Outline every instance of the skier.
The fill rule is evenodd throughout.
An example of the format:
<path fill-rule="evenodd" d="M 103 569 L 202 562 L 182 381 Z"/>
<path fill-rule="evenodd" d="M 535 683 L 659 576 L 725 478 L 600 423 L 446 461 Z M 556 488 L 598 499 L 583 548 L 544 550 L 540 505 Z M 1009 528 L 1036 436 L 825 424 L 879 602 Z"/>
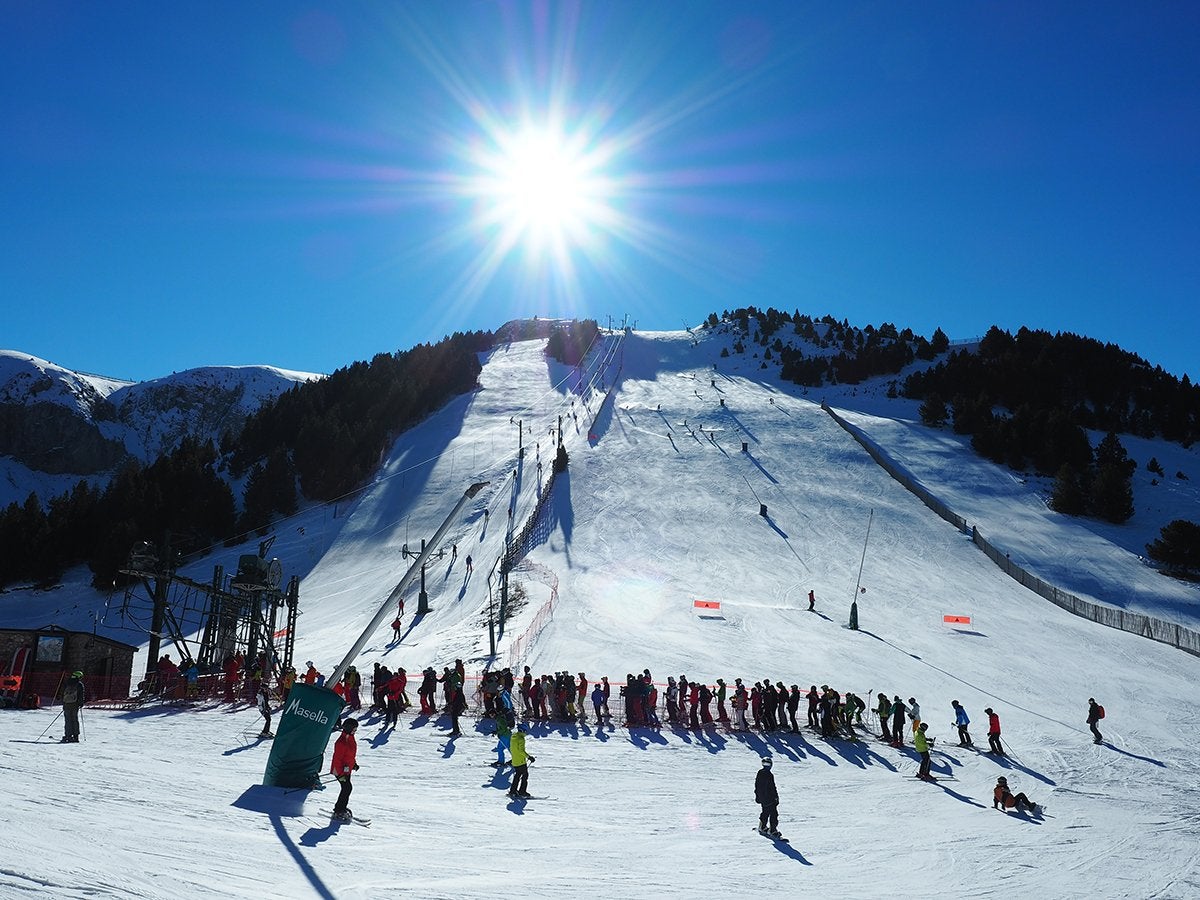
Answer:
<path fill-rule="evenodd" d="M 503 711 L 499 711 L 495 717 L 496 733 L 498 741 L 495 750 L 497 757 L 497 762 L 491 765 L 498 769 L 505 765 L 505 751 L 510 749 L 512 730 L 508 717 Z"/>
<path fill-rule="evenodd" d="M 588 682 L 584 673 L 580 671 L 577 686 L 578 709 L 579 720 L 586 723 L 585 702 L 588 695 L 587 690 Z"/>
<path fill-rule="evenodd" d="M 733 702 L 734 714 L 735 718 L 734 725 L 734 730 L 741 731 L 748 731 L 746 719 L 746 709 L 748 705 L 748 695 L 745 687 L 740 678 L 736 678 L 735 685 Z"/>
<path fill-rule="evenodd" d="M 905 705 L 898 695 L 894 695 L 891 711 L 892 717 L 892 746 L 896 747 L 900 747 L 904 745 L 903 732 L 903 728 L 906 709 Z"/>
<path fill-rule="evenodd" d="M 392 621 L 393 638 L 394 642 L 400 642 L 400 634 L 402 627 L 402 620 L 398 617 Z"/>
<path fill-rule="evenodd" d="M 1000 740 L 1001 730 L 1000 721 L 998 715 L 990 707 L 985 709 L 985 713 L 988 717 L 989 721 L 988 739 L 989 741 L 989 751 L 1000 756 L 1005 756 Z"/>
<path fill-rule="evenodd" d="M 63 686 L 61 694 L 64 718 L 64 735 L 60 742 L 65 743 L 77 743 L 80 739 L 80 724 L 79 713 L 85 701 L 85 688 L 81 680 L 83 676 L 82 671 L 74 671 L 70 677 Z"/>
<path fill-rule="evenodd" d="M 1089 707 L 1086 721 L 1094 737 L 1094 743 L 1099 745 L 1102 741 L 1102 734 L 1098 731 L 1097 722 L 1104 717 L 1102 707 L 1099 706 L 1094 698 L 1089 698 Z"/>
<path fill-rule="evenodd" d="M 1015 807 L 1019 813 L 1027 809 L 1032 812 L 1036 812 L 1037 804 L 1029 799 L 1023 792 L 1013 795 L 1009 788 L 1006 777 L 1000 776 L 994 789 L 994 797 L 993 808 L 1004 811 Z"/>
<path fill-rule="evenodd" d="M 973 747 L 973 743 L 968 732 L 968 728 L 970 721 L 965 709 L 957 700 L 952 700 L 952 707 L 955 712 L 955 725 L 957 726 L 960 740 L 960 747 Z"/>
<path fill-rule="evenodd" d="M 668 676 L 668 685 L 665 693 L 667 710 L 669 723 L 674 724 L 678 724 L 678 712 L 677 708 L 678 690 L 674 676 Z"/>
<path fill-rule="evenodd" d="M 611 713 L 609 709 L 608 703 L 611 691 L 611 687 L 606 676 L 602 676 L 601 682 L 604 700 L 603 705 L 604 714 L 606 718 L 611 718 Z"/>
<path fill-rule="evenodd" d="M 808 726 L 815 730 L 819 729 L 818 707 L 820 696 L 815 685 L 812 685 L 806 695 L 807 703 L 808 701 L 807 720 Z"/>
<path fill-rule="evenodd" d="M 274 736 L 271 730 L 271 711 L 270 700 L 267 685 L 264 683 L 259 686 L 257 701 L 257 705 L 259 710 L 265 721 L 261 732 L 259 738 L 270 738 Z"/>
<path fill-rule="evenodd" d="M 802 695 L 797 684 L 793 684 L 788 696 L 787 705 L 790 721 L 792 733 L 799 733 L 796 715 Z"/>
<path fill-rule="evenodd" d="M 508 793 L 509 797 L 526 799 L 530 797 L 527 789 L 528 781 L 528 763 L 535 761 L 535 757 L 529 754 L 526 749 L 527 729 L 526 724 L 521 724 L 511 736 L 510 757 L 513 768 L 512 782 Z"/>
<path fill-rule="evenodd" d="M 887 698 L 885 693 L 881 692 L 878 695 L 878 702 L 876 711 L 880 721 L 882 732 L 882 739 L 891 744 L 892 737 L 888 722 L 891 709 L 891 703 Z"/>
<path fill-rule="evenodd" d="M 347 804 L 352 791 L 351 774 L 359 769 L 356 759 L 357 745 L 354 735 L 359 723 L 353 718 L 348 718 L 342 722 L 342 733 L 335 744 L 331 768 L 331 772 L 340 784 L 340 791 L 333 812 L 333 818 L 342 821 L 351 821 L 352 813 Z"/>
<path fill-rule="evenodd" d="M 306 662 L 306 671 L 302 678 L 303 682 L 308 685 L 312 685 L 316 683 L 321 674 L 315 667 L 314 663 L 311 660 Z"/>
<path fill-rule="evenodd" d="M 594 708 L 596 719 L 598 725 L 603 725 L 602 710 L 604 702 L 604 694 L 600 683 L 595 683 L 592 690 L 591 697 Z M 512 751 L 514 755 L 516 751 Z"/>
<path fill-rule="evenodd" d="M 223 664 L 224 676 L 224 696 L 225 702 L 231 703 L 235 702 L 235 689 L 238 676 L 238 665 L 235 656 L 227 656 Z"/>
<path fill-rule="evenodd" d="M 701 684 L 698 691 L 698 696 L 700 707 L 700 719 L 702 723 L 707 724 L 712 723 L 712 719 L 709 707 L 712 697 L 712 693 L 707 684 Z"/>
<path fill-rule="evenodd" d="M 756 775 L 755 786 L 755 801 L 761 805 L 762 809 L 760 814 L 758 830 L 760 834 L 766 834 L 776 838 L 781 837 L 778 828 L 778 806 L 779 798 L 772 770 L 772 757 L 764 756 L 761 761 L 763 766 Z"/>
<path fill-rule="evenodd" d="M 469 573 L 473 572 L 473 565 L 472 558 L 469 554 L 465 561 L 466 568 L 466 572 Z"/>
<path fill-rule="evenodd" d="M 921 713 L 919 703 L 913 698 L 909 698 L 908 702 L 909 706 L 908 711 L 908 717 L 911 723 L 911 727 L 914 737 L 921 722 Z"/>
<path fill-rule="evenodd" d="M 398 716 L 400 708 L 400 698 L 403 691 L 403 682 L 400 674 L 396 673 L 386 683 L 386 710 L 384 727 L 390 726 L 395 727 L 398 722 Z"/>
<path fill-rule="evenodd" d="M 926 735 L 928 724 L 923 722 L 918 727 L 914 735 L 914 747 L 920 755 L 921 760 L 917 777 L 924 780 L 935 780 L 930 773 L 931 762 L 930 753 L 930 746 L 933 740 Z"/>
<path fill-rule="evenodd" d="M 345 696 L 352 711 L 356 711 L 360 710 L 361 706 L 360 694 L 361 678 L 355 666 L 351 665 L 347 670 L 343 679 L 346 690 Z"/>
<path fill-rule="evenodd" d="M 717 704 L 717 717 L 720 722 L 728 722 L 728 716 L 725 707 L 725 702 L 727 695 L 727 688 L 724 680 L 718 677 L 717 682 L 716 698 Z"/>
<path fill-rule="evenodd" d="M 810 589 L 808 593 L 808 600 L 809 604 L 808 609 L 810 611 L 815 611 L 815 595 L 814 591 Z"/>

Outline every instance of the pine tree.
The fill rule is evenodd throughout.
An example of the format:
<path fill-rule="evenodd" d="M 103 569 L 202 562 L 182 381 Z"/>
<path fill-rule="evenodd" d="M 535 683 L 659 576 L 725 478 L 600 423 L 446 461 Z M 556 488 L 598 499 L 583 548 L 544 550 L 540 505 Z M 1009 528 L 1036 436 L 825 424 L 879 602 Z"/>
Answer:
<path fill-rule="evenodd" d="M 1158 538 L 1146 545 L 1148 555 L 1153 559 L 1166 565 L 1194 569 L 1200 568 L 1200 526 L 1188 520 L 1175 520 L 1162 527 Z"/>

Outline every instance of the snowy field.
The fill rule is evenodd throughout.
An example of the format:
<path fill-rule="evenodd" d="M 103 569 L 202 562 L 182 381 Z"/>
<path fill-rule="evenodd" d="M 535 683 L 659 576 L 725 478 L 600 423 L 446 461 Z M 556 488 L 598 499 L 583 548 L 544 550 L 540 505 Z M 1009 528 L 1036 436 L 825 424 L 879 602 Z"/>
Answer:
<path fill-rule="evenodd" d="M 473 480 L 490 481 L 445 538 L 459 549 L 426 573 L 432 613 L 412 623 L 396 646 L 382 628 L 355 663 L 366 673 L 375 660 L 414 671 L 462 657 L 475 672 L 487 661 L 488 572 L 502 551 L 510 506 L 517 529 L 529 514 L 553 458 L 550 431 L 562 414 L 571 467 L 555 484 L 549 531 L 529 556 L 559 579 L 554 616 L 524 660 L 538 674 L 565 669 L 623 681 L 626 673 L 775 681 L 918 698 L 938 742 L 932 765 L 948 778 L 932 785 L 915 780 L 916 755 L 878 742 L 823 741 L 818 736 L 534 725 L 529 803 L 507 799 L 508 771 L 495 772 L 487 721 L 448 742 L 445 725 L 404 717 L 394 731 L 363 723 L 352 807 L 373 825 L 329 825 L 333 790 L 315 794 L 258 788 L 270 746 L 252 739 L 262 720 L 248 707 L 84 712 L 84 742 L 58 746 L 57 709 L 0 713 L 6 802 L 0 823 L 0 896 L 112 897 L 760 897 L 766 892 L 863 898 L 893 895 L 1179 898 L 1200 896 L 1199 658 L 1073 617 L 1004 577 L 973 545 L 885 474 L 811 397 L 747 362 L 719 358 L 726 338 L 643 333 L 628 336 L 611 366 L 592 364 L 582 378 L 541 356 L 541 341 L 500 347 L 486 359 L 479 392 L 456 400 L 398 442 L 373 485 L 352 502 L 311 510 L 280 525 L 272 553 L 303 578 L 297 657 L 330 671 L 406 570 L 401 548 L 431 534 Z M 1097 530 L 1041 513 L 1036 532 L 1019 523 L 1035 509 L 1036 485 L 1015 493 L 991 488 L 976 459 L 939 433 L 866 417 L 865 391 L 824 392 L 832 405 L 850 409 L 873 437 L 999 544 L 1006 526 L 1030 563 L 1131 581 L 1142 564 Z M 139 643 L 79 580 L 45 596 L 12 592 L 0 599 L 3 621 L 90 627 L 94 609 L 115 638 Z M 785 846 L 754 835 L 753 777 L 765 752 L 774 757 Z M 977 745 L 985 745 L 986 705 L 1001 714 L 1008 760 L 957 748 L 950 725 L 952 698 L 967 707 Z M 1000 774 L 1046 808 L 1040 816 L 1004 814 L 991 809 L 991 788 Z M 530 580 L 528 598 L 499 641 L 500 665 L 545 598 L 547 588 Z M 1105 745 L 1094 746 L 1083 720 L 1091 695 L 1106 706 Z M 1195 609 L 1197 589 L 1171 585 L 1159 608 Z M 845 627 L 861 564 L 860 631 Z M 719 617 L 698 617 L 696 599 L 721 602 Z M 225 551 L 188 569 L 205 581 Z M 944 627 L 945 614 L 972 616 L 970 627 Z M 618 387 L 605 402 L 579 383 Z M 1108 570 L 1092 565 L 1096 552 L 1120 557 Z M 517 421 L 524 423 L 525 458 L 517 458 Z"/>

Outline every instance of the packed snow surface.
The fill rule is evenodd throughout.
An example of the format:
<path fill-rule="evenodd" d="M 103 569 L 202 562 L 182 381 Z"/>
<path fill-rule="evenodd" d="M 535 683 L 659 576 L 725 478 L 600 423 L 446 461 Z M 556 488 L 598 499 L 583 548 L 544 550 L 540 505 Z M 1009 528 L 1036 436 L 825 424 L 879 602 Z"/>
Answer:
<path fill-rule="evenodd" d="M 352 808 L 372 826 L 329 824 L 334 793 L 258 788 L 271 744 L 254 740 L 262 719 L 247 705 L 84 712 L 84 742 L 59 745 L 58 708 L 3 714 L 0 896 L 113 897 L 760 897 L 768 892 L 799 896 L 1187 897 L 1200 895 L 1200 658 L 1074 617 L 1007 579 L 973 544 L 885 474 L 812 397 L 745 362 L 721 359 L 722 337 L 639 333 L 608 336 L 579 372 L 545 360 L 541 341 L 506 345 L 487 355 L 478 391 L 458 399 L 398 440 L 374 483 L 354 497 L 280 523 L 272 554 L 303 579 L 297 656 L 331 672 L 412 561 L 400 551 L 430 537 L 472 481 L 490 482 L 454 522 L 441 555 L 426 570 L 431 612 L 415 622 L 416 585 L 409 591 L 403 640 L 382 626 L 355 662 L 367 674 L 376 660 L 414 672 L 463 658 L 474 673 L 488 661 L 487 614 L 510 516 L 519 531 L 549 474 L 560 415 L 571 465 L 557 481 L 529 562 L 553 577 L 513 576 L 526 598 L 498 639 L 500 666 L 558 583 L 552 617 L 520 661 L 538 674 L 566 670 L 623 681 L 626 673 L 772 681 L 918 699 L 935 736 L 934 785 L 915 780 L 916 756 L 872 738 L 860 743 L 801 735 L 533 723 L 529 802 L 508 800 L 509 770 L 494 771 L 490 721 L 468 722 L 463 738 L 448 741 L 446 724 L 404 716 L 395 730 L 364 719 Z M 999 543 L 1006 524 L 1023 559 L 1067 573 L 1113 547 L 1085 540 L 1076 524 L 1047 514 L 1022 538 L 1030 497 L 993 489 L 969 451 L 933 436 L 923 451 L 917 428 L 869 420 L 865 410 L 855 419 L 934 489 L 953 488 L 952 504 Z M 4 598 L 0 616 L 81 627 L 99 605 L 102 629 L 137 644 L 146 638 L 77 583 L 55 593 Z M 753 780 L 764 754 L 774 756 L 785 846 L 757 836 Z M 976 745 L 986 746 L 986 706 L 1000 713 L 1007 759 L 958 748 L 950 723 L 952 698 L 968 709 Z M 993 811 L 991 790 L 999 774 L 1046 808 L 1035 816 Z M 1197 595 L 1147 571 L 1146 606 L 1158 584 L 1169 607 L 1194 607 Z M 1094 746 L 1084 721 L 1089 696 L 1106 706 L 1105 744 Z M 1093 573 L 1106 581 L 1145 567 L 1131 554 Z M 200 581 L 236 551 L 222 550 L 187 570 Z M 846 627 L 851 600 L 857 599 L 861 630 Z M 971 616 L 971 625 L 944 626 L 943 615 Z M 857 391 L 828 398 L 853 409 Z M 719 601 L 720 611 L 696 609 L 694 600 Z"/>

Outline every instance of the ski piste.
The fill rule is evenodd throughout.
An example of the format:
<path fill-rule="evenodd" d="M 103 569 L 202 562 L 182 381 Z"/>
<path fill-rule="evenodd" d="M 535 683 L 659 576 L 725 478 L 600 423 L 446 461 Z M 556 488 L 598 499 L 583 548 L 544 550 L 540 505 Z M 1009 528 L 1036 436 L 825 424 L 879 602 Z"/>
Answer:
<path fill-rule="evenodd" d="M 751 826 L 752 831 L 761 835 L 778 843 L 790 844 L 790 840 L 782 836 L 772 835 L 768 832 L 760 831 L 757 826 Z"/>

